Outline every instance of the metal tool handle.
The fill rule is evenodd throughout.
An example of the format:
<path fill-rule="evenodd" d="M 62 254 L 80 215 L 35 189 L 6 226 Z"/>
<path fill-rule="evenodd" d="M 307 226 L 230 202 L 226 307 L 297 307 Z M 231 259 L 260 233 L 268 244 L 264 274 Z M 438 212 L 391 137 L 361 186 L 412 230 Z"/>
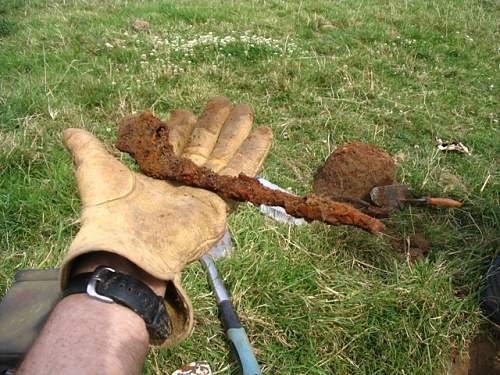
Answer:
<path fill-rule="evenodd" d="M 216 296 L 220 318 L 222 322 L 232 349 L 235 356 L 239 363 L 243 375 L 261 375 L 261 371 L 252 349 L 246 333 L 230 300 L 227 291 L 224 286 L 222 281 L 219 276 L 214 262 L 210 256 L 205 254 L 199 260 L 207 271 L 209 282 Z"/>
<path fill-rule="evenodd" d="M 227 337 L 233 349 L 233 351 L 241 367 L 243 375 L 261 375 L 260 368 L 256 359 L 244 328 L 241 324 L 231 301 L 227 300 L 218 304 L 220 318 L 225 328 Z"/>

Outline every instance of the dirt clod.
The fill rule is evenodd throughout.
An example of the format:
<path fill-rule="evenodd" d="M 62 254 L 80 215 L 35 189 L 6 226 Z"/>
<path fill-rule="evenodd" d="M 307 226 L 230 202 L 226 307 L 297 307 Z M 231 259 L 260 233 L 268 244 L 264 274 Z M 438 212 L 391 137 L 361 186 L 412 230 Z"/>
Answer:
<path fill-rule="evenodd" d="M 314 180 L 313 189 L 316 194 L 328 197 L 333 197 L 338 196 L 342 197 L 360 199 L 369 201 L 369 193 L 373 187 L 394 184 L 395 178 L 395 164 L 392 158 L 383 150 L 373 145 L 361 142 L 354 142 L 343 145 L 331 154 L 325 163 L 318 171 Z"/>
<path fill-rule="evenodd" d="M 175 180 L 187 185 L 204 188 L 215 192 L 223 198 L 241 201 L 248 201 L 258 205 L 263 204 L 282 207 L 291 215 L 309 220 L 320 220 L 330 224 L 339 225 L 354 225 L 374 233 L 379 233 L 384 229 L 384 225 L 378 220 L 362 213 L 353 207 L 312 194 L 302 197 L 296 196 L 264 187 L 254 178 L 241 174 L 237 177 L 219 175 L 206 168 L 196 166 L 191 160 L 176 156 L 169 141 L 169 129 L 167 125 L 149 113 L 145 112 L 137 116 L 128 117 L 122 120 L 120 124 L 117 145 L 118 149 L 128 153 L 135 159 L 143 173 L 154 178 Z"/>
<path fill-rule="evenodd" d="M 409 256 L 411 262 L 414 262 L 422 260 L 428 255 L 428 251 L 432 243 L 421 234 L 417 233 L 417 234 L 408 237 L 406 241 L 407 243 Z"/>
<path fill-rule="evenodd" d="M 392 244 L 394 249 L 408 257 L 409 261 L 413 263 L 423 260 L 427 257 L 431 242 L 427 239 L 420 233 L 416 233 L 415 235 L 408 236 L 401 238 L 396 238 Z"/>
<path fill-rule="evenodd" d="M 149 22 L 143 20 L 137 19 L 133 22 L 132 27 L 135 31 L 143 31 L 148 30 L 150 25 Z"/>

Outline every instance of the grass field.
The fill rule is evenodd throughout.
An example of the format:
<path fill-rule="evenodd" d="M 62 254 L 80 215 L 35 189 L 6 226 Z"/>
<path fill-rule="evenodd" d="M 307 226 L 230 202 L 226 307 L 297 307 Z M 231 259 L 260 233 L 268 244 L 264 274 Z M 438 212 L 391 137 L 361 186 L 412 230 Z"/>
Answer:
<path fill-rule="evenodd" d="M 70 157 L 62 144 L 62 129 L 82 126 L 112 145 L 115 139 L 117 121 L 128 112 L 148 109 L 165 118 L 173 108 L 189 108 L 198 111 L 211 96 L 222 95 L 253 105 L 257 124 L 272 126 L 276 138 L 261 175 L 297 193 L 308 193 L 316 169 L 338 145 L 356 139 L 376 144 L 398 158 L 398 181 L 410 184 L 416 193 L 448 196 L 467 200 L 463 208 L 451 210 L 413 208 L 394 215 L 386 222 L 393 235 L 376 238 L 358 229 L 315 224 L 293 229 L 265 219 L 251 205 L 242 205 L 229 221 L 236 249 L 234 257 L 219 264 L 266 374 L 443 374 L 454 356 L 464 349 L 483 320 L 478 305 L 483 276 L 498 249 L 499 193 L 499 34 L 500 6 L 494 0 L 448 0 L 241 1 L 0 0 L 0 290 L 3 296 L 17 269 L 58 266 L 78 227 L 79 203 Z M 192 264 L 183 277 L 196 309 L 196 327 L 190 339 L 172 350 L 152 350 L 146 365 L 147 374 L 164 374 L 192 360 L 207 360 L 219 374 L 235 371 L 217 316 L 214 301 L 200 264 Z M 392 244 L 418 232 L 433 243 L 426 260 L 410 263 L 405 251 Z M 472 149 L 472 155 L 437 152 L 434 137 L 460 140 Z M 131 27 L 136 18 L 150 22 L 149 30 L 137 32 Z"/>

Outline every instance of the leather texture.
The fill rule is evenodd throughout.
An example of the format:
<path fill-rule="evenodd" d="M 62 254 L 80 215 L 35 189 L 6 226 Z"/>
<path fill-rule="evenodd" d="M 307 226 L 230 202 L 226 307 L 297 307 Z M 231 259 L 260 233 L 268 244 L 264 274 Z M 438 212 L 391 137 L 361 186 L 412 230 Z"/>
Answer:
<path fill-rule="evenodd" d="M 65 289 L 73 260 L 82 255 L 96 251 L 103 251 L 117 254 L 126 258 L 156 278 L 167 281 L 167 291 L 165 297 L 166 308 L 172 322 L 172 333 L 162 345 L 169 346 L 186 338 L 192 329 L 193 315 L 191 303 L 181 284 L 181 272 L 188 263 L 195 261 L 223 236 L 226 225 L 226 216 L 230 206 L 214 193 L 204 190 L 156 180 L 130 170 L 108 152 L 103 144 L 87 131 L 80 129 L 67 129 L 64 133 L 64 143 L 72 154 L 76 169 L 75 173 L 82 203 L 81 227 L 70 247 L 61 267 L 61 288 Z M 249 176 L 256 174 L 267 154 L 272 142 L 272 131 L 268 128 L 260 128 L 248 135 L 253 114 L 250 107 L 241 105 L 233 106 L 226 97 L 217 97 L 210 101 L 197 122 L 191 111 L 175 110 L 167 123 L 170 129 L 175 152 L 196 161 L 200 165 L 211 165 L 222 174 L 237 175 L 242 172 Z"/>
<path fill-rule="evenodd" d="M 163 342 L 171 333 L 172 329 L 170 321 L 163 302 L 163 298 L 158 296 L 145 284 L 131 276 L 120 272 L 109 271 L 102 268 L 99 272 L 99 279 L 95 285 L 95 290 L 99 295 L 110 298 L 115 302 L 129 308 L 143 318 L 149 334 L 151 343 Z M 87 293 L 87 287 L 92 278 L 97 273 L 91 272 L 72 276 L 66 288 L 63 292 L 63 297 L 74 294 Z"/>

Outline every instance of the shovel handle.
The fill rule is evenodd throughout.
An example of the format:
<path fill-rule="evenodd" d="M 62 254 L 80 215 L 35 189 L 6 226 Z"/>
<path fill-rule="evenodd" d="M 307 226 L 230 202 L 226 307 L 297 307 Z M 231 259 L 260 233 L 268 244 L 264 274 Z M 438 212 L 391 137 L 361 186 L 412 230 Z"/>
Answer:
<path fill-rule="evenodd" d="M 463 204 L 463 202 L 447 198 L 428 198 L 427 200 L 428 204 L 437 206 L 450 207 L 461 207 Z"/>

